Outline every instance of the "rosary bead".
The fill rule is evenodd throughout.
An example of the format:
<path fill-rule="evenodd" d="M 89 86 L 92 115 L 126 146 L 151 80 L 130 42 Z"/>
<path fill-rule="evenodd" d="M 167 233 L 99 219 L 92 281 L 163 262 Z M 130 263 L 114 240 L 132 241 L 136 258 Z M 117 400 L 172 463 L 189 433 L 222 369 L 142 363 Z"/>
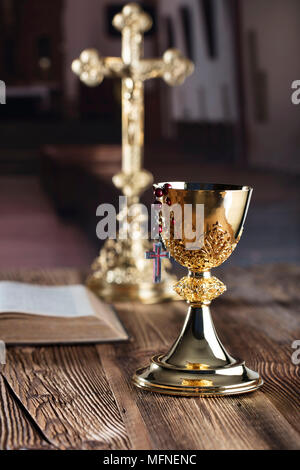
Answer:
<path fill-rule="evenodd" d="M 157 188 L 155 192 L 155 196 L 160 198 L 160 197 L 164 196 L 162 195 L 164 194 L 162 189 L 161 188 Z"/>
<path fill-rule="evenodd" d="M 163 194 L 166 195 L 168 194 L 170 188 L 171 190 L 172 186 L 172 185 L 168 183 L 166 183 L 163 188 Z"/>

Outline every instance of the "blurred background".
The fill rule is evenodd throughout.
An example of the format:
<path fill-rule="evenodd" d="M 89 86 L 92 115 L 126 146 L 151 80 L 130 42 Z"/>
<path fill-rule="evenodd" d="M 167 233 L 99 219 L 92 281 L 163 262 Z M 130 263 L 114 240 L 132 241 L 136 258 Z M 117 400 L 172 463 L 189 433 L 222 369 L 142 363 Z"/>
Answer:
<path fill-rule="evenodd" d="M 145 167 L 153 173 L 156 181 L 182 180 L 252 185 L 255 191 L 242 242 L 227 264 L 245 265 L 300 261 L 299 177 L 300 171 L 300 105 L 291 104 L 292 82 L 300 78 L 300 1 L 296 0 L 151 0 L 138 3 L 154 18 L 153 28 L 145 36 L 145 57 L 161 56 L 168 47 L 177 47 L 196 64 L 195 73 L 181 87 L 171 88 L 159 79 L 146 82 L 146 120 Z M 112 18 L 127 3 L 105 0 L 0 0 L 0 79 L 6 83 L 6 104 L 0 107 L 0 268 L 73 267 L 88 267 L 102 245 L 96 237 L 96 207 L 103 202 L 118 203 L 118 192 L 111 183 L 111 177 L 121 169 L 121 126 L 120 79 L 106 79 L 99 87 L 91 89 L 81 84 L 71 70 L 71 64 L 84 48 L 96 47 L 103 56 L 121 56 L 121 35 L 111 27 Z M 150 189 L 142 198 L 149 205 L 153 195 Z"/>

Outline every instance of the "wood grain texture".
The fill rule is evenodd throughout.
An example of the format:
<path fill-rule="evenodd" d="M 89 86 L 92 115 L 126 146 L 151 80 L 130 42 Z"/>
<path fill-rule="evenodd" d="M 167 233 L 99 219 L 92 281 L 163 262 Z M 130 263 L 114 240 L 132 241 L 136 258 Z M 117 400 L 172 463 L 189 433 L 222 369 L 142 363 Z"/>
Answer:
<path fill-rule="evenodd" d="M 2 375 L 0 375 L 0 394 L 1 398 L 0 403 L 0 450 L 27 449 L 27 450 L 40 449 L 50 449 L 51 447 L 45 439 L 41 432 L 36 427 L 28 415 L 19 406 L 4 379 Z"/>
<path fill-rule="evenodd" d="M 77 347 L 29 348 L 10 348 L 4 374 L 9 385 L 41 432 L 55 448 L 166 449 L 300 449 L 299 402 L 299 367 L 291 362 L 293 340 L 300 339 L 299 318 L 299 289 L 300 267 L 286 266 L 267 266 L 250 269 L 235 268 L 220 270 L 218 277 L 227 283 L 228 292 L 213 303 L 212 312 L 221 339 L 232 355 L 244 358 L 249 366 L 259 371 L 265 380 L 264 388 L 254 393 L 238 397 L 202 398 L 177 398 L 137 390 L 131 383 L 131 377 L 136 368 L 147 364 L 154 353 L 167 351 L 181 329 L 187 307 L 181 302 L 148 306 L 130 303 L 116 305 L 118 312 L 133 339 L 129 344 L 123 344 Z M 30 273 L 35 282 L 49 283 L 63 283 L 77 282 L 84 277 L 77 271 L 45 272 Z M 14 416 L 13 406 L 18 407 L 17 403 L 9 404 L 2 413 L 10 415 L 5 419 L 12 423 L 8 426 L 23 427 Z M 15 439 L 13 435 L 10 440 L 2 439 L 2 446 L 19 446 L 23 437 Z M 21 272 L 19 280 L 29 281 Z M 28 439 L 35 445 L 34 435 Z M 2 397 L 6 391 L 1 389 Z"/>
<path fill-rule="evenodd" d="M 152 448 L 150 435 L 147 424 L 142 417 L 131 389 L 130 376 L 124 374 L 124 372 L 120 367 L 119 361 L 116 359 L 114 346 L 104 345 L 101 347 L 97 346 L 106 375 L 107 379 L 109 383 L 119 408 L 120 413 L 123 418 L 124 423 L 130 443 L 130 448 L 137 450 L 148 450 Z"/>
<path fill-rule="evenodd" d="M 75 347 L 21 348 L 9 349 L 7 355 L 7 363 L 4 369 L 4 376 L 29 414 L 52 444 L 60 449 L 128 449 L 128 441 L 123 422 L 108 383 L 102 369 L 101 363 L 94 347 Z"/>
<path fill-rule="evenodd" d="M 94 346 L 75 347 L 8 348 L 7 363 L 3 370 L 6 379 L 22 404 L 53 446 L 62 449 L 128 449 L 128 440 L 123 422 L 102 368 L 98 355 Z M 70 270 L 40 271 L 1 273 L 0 278 L 43 284 L 70 284 L 82 282 L 84 275 L 76 271 Z"/>
<path fill-rule="evenodd" d="M 292 449 L 300 447 L 300 439 L 296 429 L 296 416 L 295 409 L 299 405 L 294 394 L 298 383 L 283 382 L 284 392 L 277 388 L 276 395 L 280 397 L 284 404 L 278 407 L 271 387 L 276 385 L 274 370 L 276 368 L 277 380 L 281 378 L 281 371 L 272 363 L 273 375 L 269 374 L 269 365 L 266 371 L 255 358 L 254 354 L 248 356 L 248 365 L 259 369 L 263 376 L 267 375 L 267 383 L 262 390 L 252 394 L 238 397 L 225 397 L 205 399 L 167 397 L 137 390 L 130 384 L 130 378 L 136 367 L 146 365 L 150 357 L 160 350 L 164 352 L 166 348 L 175 338 L 182 324 L 186 309 L 182 302 L 167 305 L 155 306 L 155 315 L 152 306 L 131 305 L 131 308 L 118 306 L 118 311 L 136 341 L 124 349 L 124 345 L 114 346 L 114 355 L 110 354 L 110 363 L 122 370 L 122 380 L 115 377 L 117 389 L 126 376 L 128 392 L 134 397 L 144 423 L 146 423 L 153 449 Z M 243 340 L 238 333 L 241 326 L 235 316 L 236 325 L 232 332 L 232 324 L 224 313 L 220 303 L 214 315 L 226 341 L 232 352 L 242 356 L 245 351 L 253 350 L 257 341 L 267 346 L 270 355 L 268 338 L 258 330 L 252 335 L 247 329 Z M 160 327 L 159 340 L 161 347 L 157 348 L 156 340 L 151 340 L 157 320 Z M 143 326 L 142 335 L 138 335 L 141 323 Z M 292 363 L 289 368 L 295 372 L 296 368 Z M 273 353 L 277 354 L 277 347 L 273 346 Z M 101 356 L 102 346 L 97 346 Z M 144 331 L 149 331 L 148 337 Z M 295 380 L 297 374 L 293 372 Z M 291 420 L 294 413 L 295 419 Z M 103 364 L 106 370 L 105 360 Z"/>

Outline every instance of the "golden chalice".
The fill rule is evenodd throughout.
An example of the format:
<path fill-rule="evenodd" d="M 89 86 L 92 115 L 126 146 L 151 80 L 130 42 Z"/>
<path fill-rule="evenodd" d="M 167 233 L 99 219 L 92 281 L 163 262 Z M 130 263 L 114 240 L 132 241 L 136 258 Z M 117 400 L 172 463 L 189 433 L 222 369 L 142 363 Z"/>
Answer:
<path fill-rule="evenodd" d="M 135 385 L 146 390 L 167 394 L 187 396 L 217 396 L 239 394 L 254 391 L 264 384 L 259 374 L 247 368 L 244 362 L 229 355 L 217 336 L 210 312 L 210 302 L 226 290 L 225 285 L 211 274 L 210 270 L 220 265 L 227 260 L 235 248 L 241 236 L 252 193 L 252 188 L 245 186 L 175 182 L 154 185 L 161 204 L 160 220 L 161 224 L 161 235 L 166 248 L 179 263 L 189 269 L 189 273 L 176 284 L 174 289 L 190 305 L 183 328 L 178 338 L 167 354 L 153 357 L 149 366 L 138 370 L 132 379 Z M 169 211 L 162 210 L 169 206 Z"/>

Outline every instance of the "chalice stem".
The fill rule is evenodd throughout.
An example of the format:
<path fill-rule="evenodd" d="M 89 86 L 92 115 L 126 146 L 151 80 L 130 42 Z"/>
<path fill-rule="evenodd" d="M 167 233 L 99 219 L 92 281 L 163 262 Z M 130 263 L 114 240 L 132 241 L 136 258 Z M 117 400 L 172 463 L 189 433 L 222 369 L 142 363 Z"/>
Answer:
<path fill-rule="evenodd" d="M 177 283 L 175 290 L 186 298 L 189 308 L 183 327 L 177 339 L 167 354 L 153 357 L 149 366 L 138 370 L 133 378 L 135 385 L 141 388 L 161 393 L 188 396 L 213 396 L 237 394 L 253 391 L 260 387 L 263 382 L 257 373 L 246 367 L 244 361 L 234 358 L 228 353 L 218 337 L 213 321 L 210 310 L 211 301 L 227 289 L 224 285 L 208 271 L 200 273 L 189 272 L 189 275 Z"/>
<path fill-rule="evenodd" d="M 188 312 L 183 328 L 178 338 L 168 354 L 162 360 L 167 363 L 180 367 L 188 365 L 194 369 L 225 366 L 235 362 L 233 358 L 228 354 L 218 337 L 216 332 L 210 311 L 210 305 L 212 300 L 226 290 L 226 286 L 217 279 L 211 275 L 210 271 L 199 273 L 194 273 L 190 271 L 188 276 L 179 282 L 175 290 L 185 298 L 190 306 Z"/>
<path fill-rule="evenodd" d="M 196 370 L 202 370 L 229 365 L 235 362 L 233 358 L 228 353 L 222 344 L 216 332 L 209 307 L 208 305 L 195 305 L 191 304 L 189 308 L 185 322 L 181 332 L 178 338 L 169 352 L 161 361 L 179 367 L 187 367 Z"/>

